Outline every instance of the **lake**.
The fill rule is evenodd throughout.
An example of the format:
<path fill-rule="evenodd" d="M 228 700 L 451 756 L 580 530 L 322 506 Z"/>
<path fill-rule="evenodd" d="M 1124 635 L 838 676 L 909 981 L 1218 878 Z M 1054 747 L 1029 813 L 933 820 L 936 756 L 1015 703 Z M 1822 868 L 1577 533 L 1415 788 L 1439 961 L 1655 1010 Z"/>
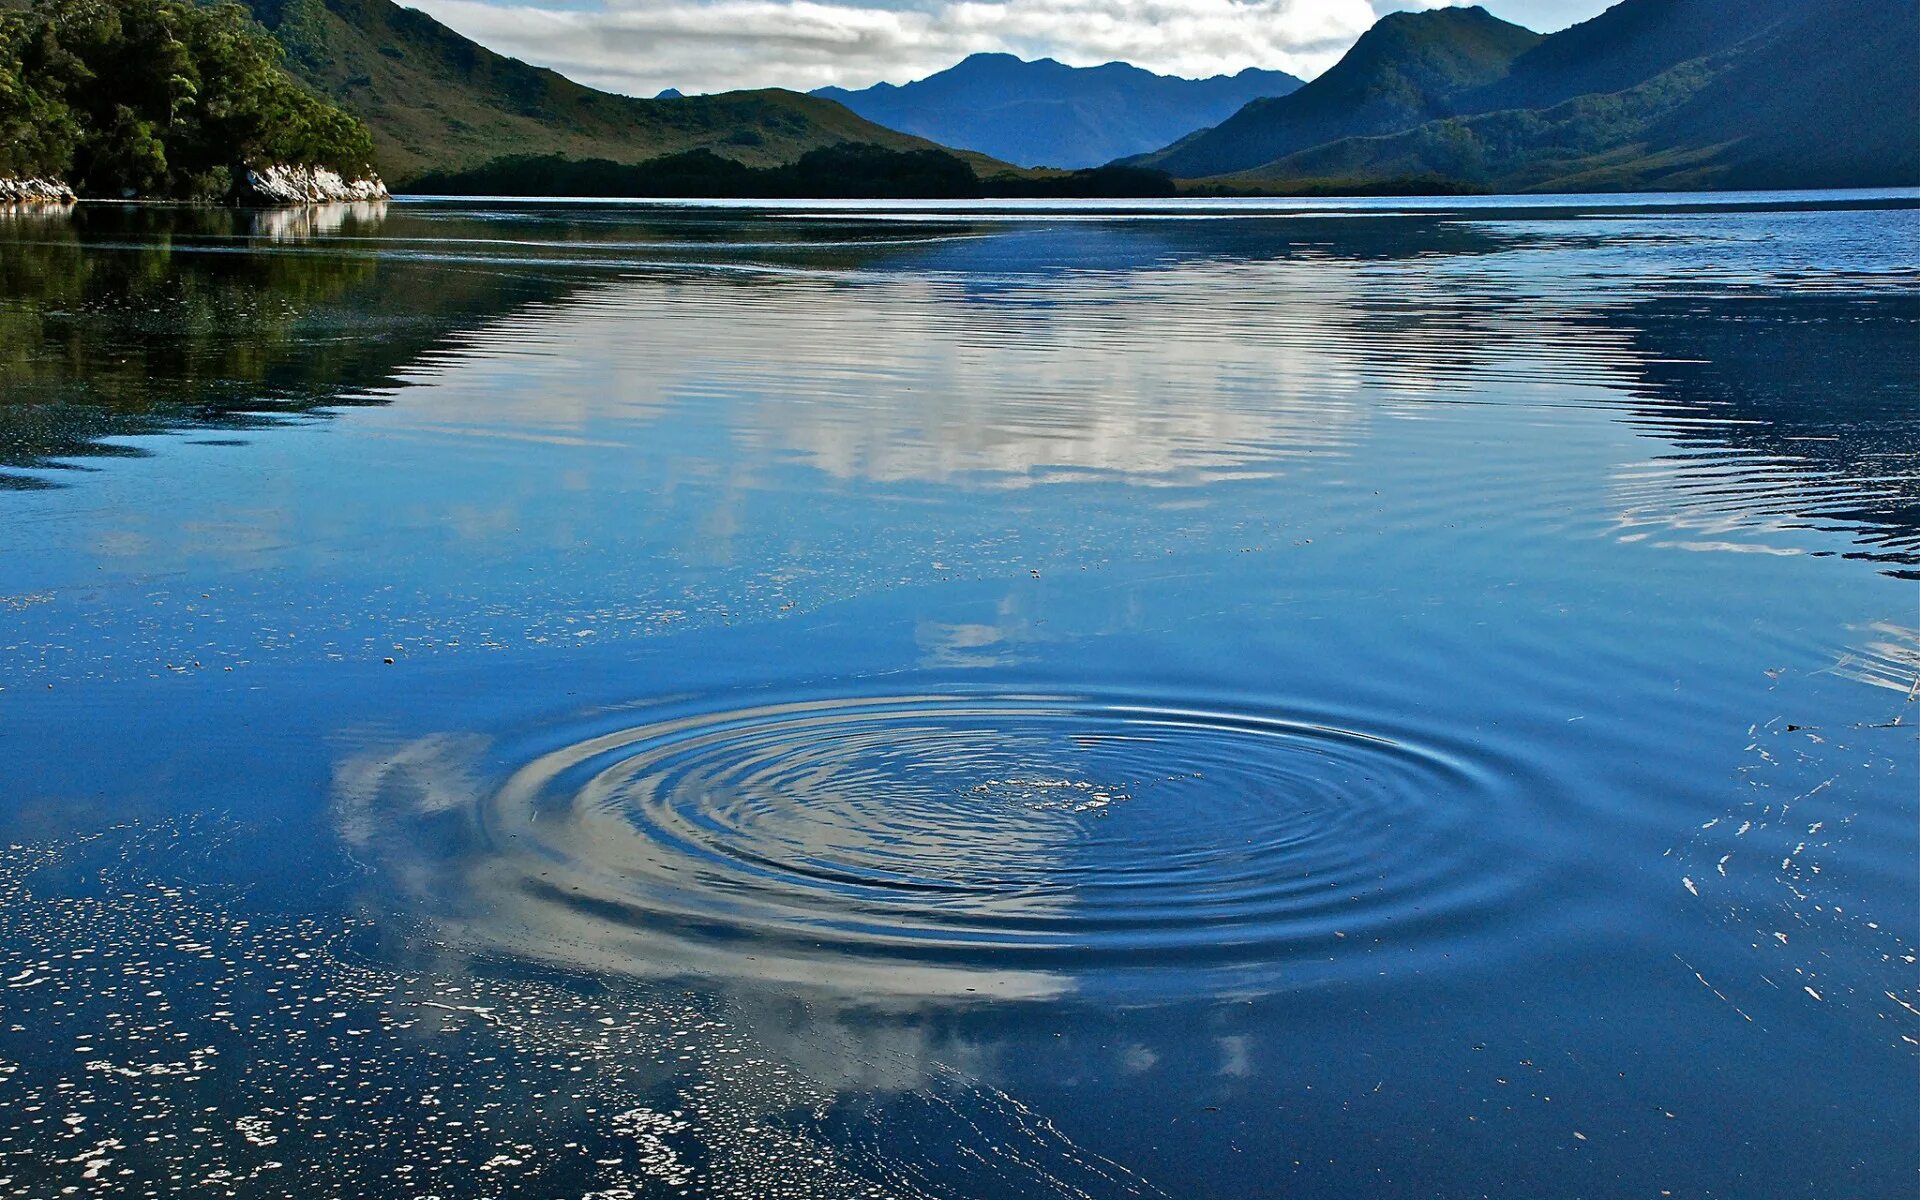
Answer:
<path fill-rule="evenodd" d="M 1906 1195 L 1920 1160 L 1920 194 L 1073 204 L 688 205 L 437 200 L 278 212 L 96 205 L 0 218 L 0 1196 L 387 1197 L 1821 1197 Z"/>

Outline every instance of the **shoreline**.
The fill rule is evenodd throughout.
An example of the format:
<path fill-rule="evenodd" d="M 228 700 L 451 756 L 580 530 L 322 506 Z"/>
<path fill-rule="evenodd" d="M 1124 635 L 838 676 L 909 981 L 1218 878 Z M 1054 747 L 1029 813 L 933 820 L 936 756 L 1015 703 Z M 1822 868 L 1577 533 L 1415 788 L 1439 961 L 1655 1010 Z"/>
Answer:
<path fill-rule="evenodd" d="M 145 196 L 101 197 L 80 196 L 67 182 L 55 176 L 0 176 L 0 206 L 46 205 L 68 207 L 81 203 L 111 203 L 190 207 L 291 208 L 330 204 L 385 201 L 392 198 L 384 182 L 375 174 L 350 179 L 326 167 L 277 165 L 244 169 L 242 181 L 223 199 L 177 199 Z"/>

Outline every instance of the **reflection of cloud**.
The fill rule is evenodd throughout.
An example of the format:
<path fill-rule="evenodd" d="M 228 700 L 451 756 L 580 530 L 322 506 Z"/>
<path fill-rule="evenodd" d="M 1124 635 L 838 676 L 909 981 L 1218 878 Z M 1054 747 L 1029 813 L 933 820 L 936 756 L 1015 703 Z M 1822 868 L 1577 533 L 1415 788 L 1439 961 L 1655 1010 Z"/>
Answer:
<path fill-rule="evenodd" d="M 892 483 L 977 477 L 1003 487 L 1116 476 L 1136 484 L 1189 484 L 1262 473 L 1286 458 L 1338 450 L 1352 440 L 1361 414 L 1340 396 L 1355 383 L 1310 354 L 1305 339 L 1275 344 L 1195 308 L 1207 268 L 1170 267 L 1127 276 L 1076 279 L 1071 300 L 1057 300 L 1054 285 L 1037 286 L 1031 295 L 954 309 L 961 298 L 930 294 L 908 304 L 860 305 L 858 314 L 823 314 L 843 330 L 849 316 L 875 342 L 919 347 L 905 374 L 876 380 L 880 401 L 848 394 L 845 362 L 831 356 L 836 339 L 825 330 L 797 332 L 784 347 L 796 394 L 810 399 L 767 404 L 758 434 L 833 476 Z M 1315 322 L 1303 305 L 1298 317 Z"/>
<path fill-rule="evenodd" d="M 1289 459 L 1340 452 L 1362 432 L 1360 356 L 1327 351 L 1355 347 L 1324 269 L 1268 264 L 1256 282 L 1257 298 L 1221 299 L 1217 269 L 1201 264 L 1076 278 L 1066 291 L 1052 282 L 983 302 L 934 280 L 877 276 L 854 287 L 801 279 L 766 284 L 782 290 L 774 305 L 760 286 L 685 288 L 642 280 L 596 290 L 563 310 L 541 313 L 538 331 L 512 319 L 471 339 L 480 360 L 471 377 L 458 359 L 433 363 L 433 389 L 410 397 L 411 426 L 457 422 L 475 436 L 499 428 L 597 443 L 633 437 L 632 427 L 679 408 L 709 419 L 718 408 L 741 445 L 760 462 L 798 459 L 836 478 L 895 483 L 967 479 L 1002 488 L 1109 477 L 1137 484 L 1193 484 L 1268 473 Z M 521 357 L 541 386 L 501 388 L 497 350 Z M 566 349 L 566 371 L 550 371 L 541 359 L 559 345 Z M 1312 296 L 1288 294 L 1311 283 Z"/>
<path fill-rule="evenodd" d="M 1858 631 L 1866 637 L 1857 649 L 1844 653 L 1829 670 L 1845 678 L 1902 694 L 1910 701 L 1920 698 L 1920 629 L 1909 628 L 1890 622 L 1877 622 Z"/>
<path fill-rule="evenodd" d="M 835 891 L 810 892 L 805 874 L 762 893 L 751 874 L 738 874 L 678 840 L 685 830 L 647 826 L 635 812 L 686 798 L 647 795 L 648 779 L 595 780 L 555 800 L 548 785 L 603 756 L 642 755 L 657 738 L 726 739 L 703 731 L 708 718 L 693 717 L 587 739 L 537 758 L 497 788 L 486 784 L 478 764 L 488 742 L 475 735 L 440 734 L 350 755 L 335 768 L 334 820 L 344 842 L 406 900 L 473 949 L 524 956 L 594 973 L 647 977 L 688 974 L 805 986 L 863 1003 L 973 994 L 1033 1000 L 1061 993 L 1066 982 L 1045 972 L 940 962 L 938 955 L 911 955 L 912 929 L 894 935 L 891 950 L 862 956 L 807 943 L 808 927 L 830 934 Z M 799 870 L 844 858 L 882 860 L 902 847 L 870 806 L 895 801 L 856 781 L 842 794 L 831 767 L 822 763 L 792 785 L 806 789 L 803 797 L 782 796 L 753 818 L 750 851 L 779 856 L 780 868 Z M 1026 810 L 987 829 L 949 825 L 954 847 L 934 845 L 942 827 L 926 821 L 915 828 L 915 860 L 969 863 L 991 875 L 993 861 L 980 862 L 987 843 L 1030 867 L 1047 859 L 1051 839 L 1073 837 L 1075 825 L 1052 814 Z M 1059 894 L 982 887 L 944 901 L 984 919 L 1028 919 L 1064 902 Z M 724 821 L 733 796 L 694 793 L 701 820 Z M 751 710 L 730 719 L 812 715 L 805 705 Z M 698 773 L 674 786 L 705 787 Z M 611 795 L 609 787 L 637 790 L 639 795 Z"/>
<path fill-rule="evenodd" d="M 1250 1078 L 1253 1073 L 1251 1055 L 1252 1039 L 1244 1035 L 1229 1035 L 1216 1040 L 1221 1053 L 1221 1063 L 1217 1074 L 1229 1078 Z"/>
<path fill-rule="evenodd" d="M 921 666 L 931 668 L 971 668 L 1007 666 L 1023 658 L 1019 646 L 1040 640 L 1041 636 L 1019 593 L 1010 593 L 998 602 L 992 622 L 946 622 L 922 621 L 915 626 L 915 641 L 921 652 Z"/>
<path fill-rule="evenodd" d="M 399 821 L 411 824 L 469 811 L 479 790 L 476 763 L 488 740 L 478 735 L 437 734 L 396 746 L 346 758 L 336 766 L 334 778 L 336 828 L 348 845 L 357 848 L 370 848 Z"/>
<path fill-rule="evenodd" d="M 55 1094 L 86 1117 L 87 1152 L 43 1157 L 33 1195 L 97 1194 L 104 1150 L 142 1140 L 194 1146 L 193 1173 L 251 1195 L 271 1180 L 278 1195 L 549 1196 L 886 1196 L 894 1200 L 946 1200 L 971 1195 L 1123 1200 L 1163 1195 L 1117 1164 L 1073 1143 L 1045 1117 L 973 1071 L 991 1053 L 924 1023 L 864 1021 L 765 996 L 739 1002 L 600 979 L 594 987 L 510 971 L 430 937 L 399 935 L 374 948 L 358 937 L 370 926 L 391 932 L 385 908 L 353 921 L 328 906 L 291 914 L 248 903 L 248 889 L 205 858 L 278 852 L 271 836 L 205 816 L 125 824 L 124 813 L 83 817 L 82 832 L 32 834 L 14 822 L 0 850 L 0 895 L 7 896 L 8 1015 L 16 1030 L 85 1029 L 92 1082 L 52 1055 L 0 1066 L 0 1129 L 15 1140 L 39 1106 L 18 1097 Z M 372 756 L 347 773 L 391 774 L 398 763 L 463 758 L 460 750 L 427 744 L 385 763 Z M 332 1154 L 294 1153 L 272 1162 L 256 1150 L 307 1146 L 320 1129 Z M 234 992 L 259 1018 L 236 1021 L 208 996 Z M 213 1069 L 221 1086 L 182 1106 L 180 1090 Z M 398 1083 L 409 1099 L 368 1120 L 370 1098 L 392 1095 Z M 433 1147 L 392 1172 L 394 1145 Z M 963 1147 L 966 1179 L 953 1180 L 949 1150 Z M 446 793 L 416 797 L 421 811 L 443 810 Z M 208 1137 L 210 1127 L 237 1129 L 244 1138 Z M 156 933 L 181 953 L 154 955 Z M 109 971 L 121 987 L 95 987 Z M 76 819 L 66 802 L 59 825 Z"/>

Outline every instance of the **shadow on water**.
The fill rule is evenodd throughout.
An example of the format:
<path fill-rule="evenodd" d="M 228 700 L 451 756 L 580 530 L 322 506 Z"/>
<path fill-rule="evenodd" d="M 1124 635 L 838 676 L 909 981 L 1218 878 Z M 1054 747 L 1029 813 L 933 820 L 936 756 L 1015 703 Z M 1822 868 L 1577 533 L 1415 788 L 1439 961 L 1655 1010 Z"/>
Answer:
<path fill-rule="evenodd" d="M 145 453 L 106 439 L 192 430 L 246 431 L 336 406 L 385 403 L 396 372 L 441 345 L 453 332 L 530 303 L 559 299 L 585 282 L 527 273 L 422 265 L 339 250 L 316 239 L 376 232 L 385 218 L 382 205 L 361 204 L 294 211 L 243 211 L 189 208 L 82 207 L 67 213 L 9 212 L 0 221 L 0 488 L 46 487 L 50 479 L 18 470 L 71 467 L 70 459 Z"/>
<path fill-rule="evenodd" d="M 1635 480 L 1626 520 L 1713 536 L 1731 527 L 1838 528 L 1856 539 L 1856 555 L 1907 571 L 1920 561 L 1920 486 L 1911 467 L 1920 444 L 1913 404 L 1920 301 L 1885 288 L 1818 292 L 1768 284 L 1706 295 L 1680 294 L 1685 279 L 1637 279 L 1624 290 L 1572 274 L 1567 288 L 1504 267 L 1544 248 L 1574 256 L 1621 243 L 1684 256 L 1697 234 L 1682 224 L 1504 219 L 1497 213 L 1397 212 L 1144 220 L 1115 214 L 768 214 L 720 209 L 434 204 L 253 212 L 107 205 L 0 215 L 0 488 L 44 487 L 88 457 L 147 453 L 116 439 L 173 432 L 248 430 L 353 405 L 384 404 L 424 362 L 468 332 L 530 305 L 560 304 L 620 278 L 691 275 L 703 289 L 859 286 L 911 276 L 936 281 L 969 340 L 994 353 L 1028 349 L 1036 331 L 1020 317 L 1071 302 L 1097 338 L 1127 339 L 1138 302 L 1173 310 L 1203 306 L 1207 320 L 1255 346 L 1303 352 L 1376 381 L 1437 394 L 1477 387 L 1512 347 L 1553 324 L 1567 343 L 1550 349 L 1563 365 L 1616 368 L 1623 419 L 1677 447 Z M 1219 276 L 1197 287 L 1196 270 Z"/>
<path fill-rule="evenodd" d="M 1912 294 L 1787 293 L 1725 298 L 1657 298 L 1604 314 L 1607 324 L 1626 333 L 1637 355 L 1641 405 L 1627 410 L 1627 421 L 1676 445 L 1660 462 L 1669 469 L 1662 505 L 1682 507 L 1675 519 L 1707 532 L 1730 520 L 1826 529 L 1848 533 L 1859 547 L 1850 556 L 1887 564 L 1896 576 L 1920 579 L 1920 405 L 1920 298 Z"/>
<path fill-rule="evenodd" d="M 39 486 L 133 436 L 259 428 L 362 403 L 324 438 L 257 438 L 244 470 L 206 458 L 25 497 L 8 531 L 0 681 L 12 797 L 0 806 L 0 1197 L 154 1193 L 189 1179 L 241 1196 L 896 1196 L 911 1200 L 1278 1195 L 1813 1195 L 1897 1193 L 1911 1140 L 1859 1098 L 1912 1095 L 1912 645 L 1902 584 L 1813 554 L 1856 553 L 1897 574 L 1915 557 L 1913 300 L 1898 293 L 1898 221 L 1374 213 L 1211 220 L 402 204 L 267 214 L 106 207 L 0 223 L 0 469 Z"/>

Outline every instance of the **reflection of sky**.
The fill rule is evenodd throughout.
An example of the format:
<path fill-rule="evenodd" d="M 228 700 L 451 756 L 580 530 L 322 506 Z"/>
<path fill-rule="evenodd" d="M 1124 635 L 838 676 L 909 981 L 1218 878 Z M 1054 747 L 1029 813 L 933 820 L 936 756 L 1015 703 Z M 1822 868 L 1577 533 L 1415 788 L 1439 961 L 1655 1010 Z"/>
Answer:
<path fill-rule="evenodd" d="M 687 972 L 804 984 L 852 1001 L 975 995 L 1033 1000 L 1063 993 L 1069 981 L 1044 971 L 940 963 L 938 957 L 850 956 L 800 952 L 809 922 L 835 919 L 852 922 L 912 921 L 909 894 L 856 904 L 817 882 L 774 879 L 762 887 L 740 863 L 702 868 L 706 842 L 722 848 L 730 841 L 786 864 L 861 864 L 879 880 L 888 858 L 899 857 L 899 870 L 931 880 L 976 877 L 980 881 L 949 901 L 977 920 L 1029 921 L 1064 910 L 1069 898 L 1060 888 L 996 886 L 1000 875 L 1041 878 L 1079 836 L 1079 823 L 1062 814 L 1008 814 L 977 805 L 970 819 L 945 795 L 914 795 L 953 785 L 904 773 L 888 780 L 862 779 L 858 761 L 824 764 L 813 779 L 774 752 L 823 752 L 800 742 L 768 750 L 767 766 L 788 772 L 781 787 L 679 781 L 690 793 L 678 795 L 642 775 L 621 781 L 610 796 L 598 781 L 556 798 L 553 785 L 596 757 L 645 754 L 644 739 L 667 738 L 674 754 L 726 753 L 727 732 L 707 733 L 693 720 L 593 738 L 540 757 L 495 789 L 483 787 L 478 762 L 485 746 L 472 738 L 440 735 L 351 755 L 337 768 L 334 806 L 344 839 L 414 904 L 436 915 L 479 952 L 505 952 L 616 976 L 667 976 Z M 446 835 L 474 819 L 493 831 L 483 844 L 462 848 Z M 742 925 L 733 936 L 715 939 L 698 934 L 736 908 Z M 892 733 L 932 754 L 941 746 L 909 726 Z M 775 933 L 788 940 L 761 943 L 755 935 Z"/>
<path fill-rule="evenodd" d="M 1540 521 L 1601 536 L 1672 530 L 1648 543 L 1814 549 L 1819 537 L 1752 507 L 1795 503 L 1795 475 L 1770 468 L 1744 491 L 1680 486 L 1667 475 L 1711 480 L 1712 454 L 1667 464 L 1607 415 L 1627 403 L 1641 420 L 1686 396 L 1645 393 L 1638 359 L 1682 350 L 1635 346 L 1629 315 L 1660 255 L 1693 255 L 1721 279 L 1793 281 L 1822 253 L 1857 280 L 1913 217 L 1910 212 L 1786 218 L 1799 235 L 1771 240 L 1762 217 L 1637 218 L 1481 228 L 1417 220 L 1425 257 L 1392 258 L 1394 220 L 1085 224 L 909 247 L 864 269 L 858 255 L 830 275 L 711 277 L 673 271 L 593 283 L 481 325 L 403 369 L 393 403 L 315 425 L 248 432 L 246 447 L 149 438 L 159 457 L 124 461 L 59 493 L 17 496 L 8 594 L 52 596 L 22 609 L 9 671 L 137 673 L 293 652 L 359 657 L 489 644 L 565 644 L 787 614 L 912 579 L 976 578 L 1215 546 L 1238 550 L 1311 536 L 1313 526 L 1413 531 L 1464 516 L 1515 535 Z M 417 239 L 433 225 L 412 216 L 389 234 Z M 49 520 L 68 532 L 57 542 L 25 534 Z M 1668 427 L 1710 430 L 1675 406 Z"/>
<path fill-rule="evenodd" d="M 1912 586 L 1855 550 L 1857 529 L 1794 517 L 1861 481 L 1842 468 L 1864 445 L 1892 476 L 1904 447 L 1898 408 L 1824 424 L 1861 371 L 1843 322 L 1818 356 L 1796 325 L 1799 292 L 1841 289 L 1881 315 L 1912 214 L 1339 226 L 1237 222 L 1230 231 L 1020 232 L 866 257 L 843 250 L 829 276 L 462 263 L 460 279 L 562 280 L 535 303 L 502 303 L 407 357 L 388 404 L 272 428 L 139 439 L 151 457 L 76 459 L 68 487 L 0 495 L 0 749 L 7 759 L 9 841 L 20 824 L 99 829 L 150 812 L 229 811 L 252 827 L 245 854 L 212 868 L 248 887 L 239 909 L 368 904 L 383 929 L 408 942 L 404 1020 L 416 1003 L 498 1005 L 556 1060 L 600 1037 L 602 1013 L 571 1010 L 566 1029 L 529 1010 L 552 997 L 488 983 L 501 955 L 470 960 L 397 917 L 440 916 L 434 899 L 492 897 L 499 908 L 464 914 L 544 943 L 510 954 L 510 971 L 593 958 L 604 924 L 555 921 L 465 869 L 474 795 L 553 748 L 540 733 L 645 719 L 617 706 L 669 696 L 738 704 L 738 689 L 776 685 L 796 694 L 883 688 L 912 673 L 971 686 L 1105 687 L 1190 704 L 1199 693 L 1265 705 L 1308 699 L 1364 727 L 1386 714 L 1499 751 L 1550 775 L 1564 800 L 1552 829 L 1504 829 L 1555 882 L 1488 916 L 1484 955 L 1402 954 L 1349 938 L 1290 991 L 1096 1012 L 1027 979 L 1051 998 L 1033 1005 L 929 1005 L 885 1011 L 800 1002 L 785 986 L 720 995 L 753 1035 L 699 1028 L 694 1079 L 754 1077 L 714 1065 L 735 1045 L 854 1089 L 916 1089 L 871 1128 L 896 1135 L 898 1109 L 945 1101 L 943 1063 L 987 1075 L 1178 1194 L 1272 1194 L 1286 1185 L 1286 1157 L 1247 1149 L 1327 1147 L 1322 1191 L 1366 1195 L 1383 1160 L 1449 1194 L 1472 1194 L 1492 1170 L 1519 1176 L 1564 1144 L 1651 1195 L 1771 1171 L 1778 1145 L 1798 1144 L 1821 1178 L 1892 1178 L 1908 1168 L 1889 1126 L 1851 1119 L 1860 1098 L 1910 1087 Z M 1770 413 L 1765 428 L 1833 440 L 1795 460 L 1768 448 L 1743 388 L 1783 344 L 1818 367 L 1822 423 Z M 1372 1131 L 1453 1120 L 1454 1164 L 1372 1138 Z M 334 821 L 367 876 L 331 875 Z M 382 234 L 434 227 L 410 205 L 389 208 Z M 1555 1173 L 1540 1194 L 1572 1194 L 1592 1181 Z M 1710 330 L 1762 327 L 1778 340 L 1703 337 Z M 857 1103 L 808 1088 L 800 1105 Z M 183 870 L 180 849 L 156 860 L 166 879 Z"/>

